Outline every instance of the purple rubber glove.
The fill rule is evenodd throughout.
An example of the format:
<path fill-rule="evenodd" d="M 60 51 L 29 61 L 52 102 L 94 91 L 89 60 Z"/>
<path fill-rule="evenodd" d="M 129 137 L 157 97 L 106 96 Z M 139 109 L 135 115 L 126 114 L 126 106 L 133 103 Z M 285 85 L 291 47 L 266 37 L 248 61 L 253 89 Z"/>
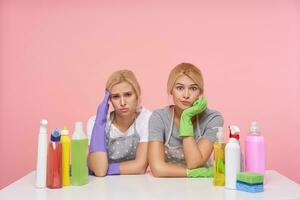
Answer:
<path fill-rule="evenodd" d="M 120 164 L 118 163 L 112 163 L 108 165 L 107 175 L 119 175 L 120 173 Z"/>
<path fill-rule="evenodd" d="M 108 91 L 105 91 L 104 99 L 103 100 L 99 106 L 97 112 L 95 123 L 93 128 L 91 138 L 89 150 L 91 152 L 106 152 L 105 130 L 105 128 L 107 120 L 107 115 L 109 107 L 109 103 L 108 103 L 110 95 Z"/>

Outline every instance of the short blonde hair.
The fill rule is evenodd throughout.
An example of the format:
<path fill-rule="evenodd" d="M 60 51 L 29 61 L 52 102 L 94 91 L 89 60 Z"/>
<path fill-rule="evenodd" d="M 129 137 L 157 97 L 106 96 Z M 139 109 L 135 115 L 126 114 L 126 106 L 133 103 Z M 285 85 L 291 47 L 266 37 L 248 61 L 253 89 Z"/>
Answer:
<path fill-rule="evenodd" d="M 200 94 L 203 94 L 204 90 L 204 83 L 202 74 L 200 70 L 194 65 L 190 63 L 181 63 L 174 67 L 170 73 L 169 76 L 167 84 L 167 93 L 170 94 L 171 94 L 173 88 L 176 82 L 176 81 L 180 76 L 185 75 L 192 79 L 198 86 L 200 90 Z"/>
<path fill-rule="evenodd" d="M 118 70 L 120 71 L 115 71 L 115 72 L 111 74 L 106 83 L 106 90 L 110 91 L 113 86 L 120 83 L 125 82 L 129 83 L 132 87 L 136 95 L 138 102 L 140 101 L 141 91 L 140 86 L 133 72 L 129 70 Z"/>

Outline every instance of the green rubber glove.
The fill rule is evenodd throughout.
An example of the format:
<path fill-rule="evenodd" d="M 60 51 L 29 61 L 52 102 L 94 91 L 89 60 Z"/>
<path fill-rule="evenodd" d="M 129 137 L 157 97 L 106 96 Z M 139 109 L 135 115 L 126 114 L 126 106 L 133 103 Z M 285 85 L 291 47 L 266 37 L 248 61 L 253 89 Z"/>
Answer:
<path fill-rule="evenodd" d="M 204 97 L 202 97 L 202 98 L 195 101 L 192 106 L 184 110 L 182 113 L 180 121 L 179 134 L 179 136 L 183 137 L 186 136 L 194 136 L 193 127 L 192 120 L 191 122 L 192 117 L 202 112 L 206 109 L 207 105 L 207 99 Z"/>
<path fill-rule="evenodd" d="M 201 167 L 199 168 L 191 169 L 187 169 L 187 177 L 190 178 L 194 178 L 209 177 L 213 177 L 214 173 L 214 171 L 213 167 Z"/>

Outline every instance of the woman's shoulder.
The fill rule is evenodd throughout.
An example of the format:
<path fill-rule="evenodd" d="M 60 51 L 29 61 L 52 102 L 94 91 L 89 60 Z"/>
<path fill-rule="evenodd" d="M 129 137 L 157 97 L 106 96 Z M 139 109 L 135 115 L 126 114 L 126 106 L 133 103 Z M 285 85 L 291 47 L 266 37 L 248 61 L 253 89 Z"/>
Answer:
<path fill-rule="evenodd" d="M 162 108 L 159 108 L 153 111 L 153 114 L 156 115 L 163 117 L 164 117 L 170 114 L 170 106 L 166 106 Z"/>
<path fill-rule="evenodd" d="M 217 110 L 212 109 L 208 108 L 203 112 L 207 115 L 222 115 L 221 112 L 220 112 Z"/>
<path fill-rule="evenodd" d="M 165 107 L 154 110 L 151 116 L 150 121 L 152 125 L 161 122 L 164 124 L 166 124 L 170 123 L 171 119 L 171 117 L 170 106 L 165 106 Z"/>
<path fill-rule="evenodd" d="M 207 108 L 203 113 L 201 118 L 204 119 L 211 119 L 216 117 L 220 117 L 223 118 L 222 114 L 219 111 Z"/>

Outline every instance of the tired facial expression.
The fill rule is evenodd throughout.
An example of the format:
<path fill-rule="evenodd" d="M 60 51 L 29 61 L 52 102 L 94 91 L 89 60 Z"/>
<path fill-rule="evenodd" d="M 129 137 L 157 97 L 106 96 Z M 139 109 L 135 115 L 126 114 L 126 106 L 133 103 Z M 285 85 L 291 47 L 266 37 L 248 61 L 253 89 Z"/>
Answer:
<path fill-rule="evenodd" d="M 116 115 L 123 116 L 128 116 L 135 113 L 136 112 L 136 108 L 138 104 L 137 97 L 133 88 L 128 82 L 122 82 L 118 84 L 117 84 L 112 87 L 110 91 L 111 95 L 111 102 L 114 108 Z"/>

